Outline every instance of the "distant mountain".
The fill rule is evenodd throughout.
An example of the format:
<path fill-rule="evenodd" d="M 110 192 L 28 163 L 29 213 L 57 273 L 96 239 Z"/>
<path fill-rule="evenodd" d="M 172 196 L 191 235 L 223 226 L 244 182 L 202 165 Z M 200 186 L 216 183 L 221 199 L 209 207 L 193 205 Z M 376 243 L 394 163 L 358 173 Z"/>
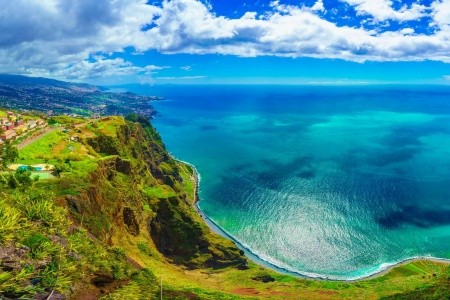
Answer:
<path fill-rule="evenodd" d="M 65 88 L 78 87 L 87 89 L 98 90 L 107 90 L 107 88 L 100 87 L 88 84 L 82 83 L 73 83 L 56 80 L 42 77 L 30 77 L 18 75 L 8 74 L 0 74 L 0 83 L 15 85 L 19 86 L 20 85 L 24 86 L 26 85 L 30 86 L 35 85 L 46 86 L 61 87 Z"/>
<path fill-rule="evenodd" d="M 42 111 L 48 114 L 75 114 L 88 116 L 93 114 L 106 115 L 125 115 L 132 112 L 150 117 L 154 115 L 155 111 L 149 102 L 160 98 L 149 96 L 140 96 L 136 94 L 128 92 L 111 92 L 105 88 L 93 85 L 81 83 L 74 83 L 39 77 L 31 77 L 7 74 L 0 74 L 0 106 L 4 108 L 34 110 Z"/>

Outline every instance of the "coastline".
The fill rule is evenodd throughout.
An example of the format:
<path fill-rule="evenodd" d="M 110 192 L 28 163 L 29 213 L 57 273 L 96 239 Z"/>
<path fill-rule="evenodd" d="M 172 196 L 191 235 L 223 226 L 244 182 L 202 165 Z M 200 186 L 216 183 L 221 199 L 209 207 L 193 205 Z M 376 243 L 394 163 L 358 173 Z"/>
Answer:
<path fill-rule="evenodd" d="M 407 258 L 397 262 L 381 264 L 373 273 L 352 278 L 340 278 L 332 276 L 328 276 L 317 274 L 303 273 L 283 267 L 262 258 L 248 247 L 223 229 L 212 219 L 205 214 L 199 205 L 200 198 L 199 195 L 201 176 L 195 165 L 177 158 L 170 154 L 174 160 L 190 166 L 193 170 L 193 176 L 195 181 L 194 200 L 193 207 L 211 230 L 225 238 L 232 240 L 239 249 L 243 250 L 246 256 L 255 263 L 263 267 L 268 268 L 279 273 L 289 275 L 300 278 L 325 281 L 348 282 L 356 282 L 366 280 L 374 279 L 385 275 L 395 268 L 401 266 L 414 262 L 423 261 L 429 261 L 439 263 L 450 264 L 450 259 L 442 258 L 438 258 L 430 256 L 420 256 Z"/>

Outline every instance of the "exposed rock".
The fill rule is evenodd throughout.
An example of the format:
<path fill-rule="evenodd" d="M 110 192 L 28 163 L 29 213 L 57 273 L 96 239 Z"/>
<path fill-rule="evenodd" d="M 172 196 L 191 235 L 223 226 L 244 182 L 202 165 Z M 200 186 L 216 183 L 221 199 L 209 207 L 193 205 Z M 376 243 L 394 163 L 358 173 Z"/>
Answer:
<path fill-rule="evenodd" d="M 137 221 L 136 217 L 132 209 L 131 209 L 127 207 L 123 209 L 123 219 L 127 229 L 129 233 L 135 236 L 139 235 L 140 230 L 139 225 Z"/>
<path fill-rule="evenodd" d="M 116 168 L 115 166 L 116 171 L 130 176 L 132 168 L 131 163 L 129 160 L 125 160 L 119 157 L 117 157 L 116 160 Z"/>
<path fill-rule="evenodd" d="M 67 204 L 69 208 L 75 212 L 80 213 L 82 213 L 82 209 L 81 204 L 77 198 L 77 197 L 71 195 L 67 195 L 65 198 Z"/>

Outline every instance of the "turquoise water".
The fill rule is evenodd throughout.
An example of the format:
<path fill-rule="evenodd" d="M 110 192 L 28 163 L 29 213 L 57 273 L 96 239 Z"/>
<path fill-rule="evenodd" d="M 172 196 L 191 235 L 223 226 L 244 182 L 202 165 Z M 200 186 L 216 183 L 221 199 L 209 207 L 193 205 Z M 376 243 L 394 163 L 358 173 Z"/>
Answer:
<path fill-rule="evenodd" d="M 200 208 L 223 229 L 260 258 L 275 265 L 300 274 L 338 279 L 353 279 L 369 275 L 391 264 L 411 257 L 426 256 L 450 258 L 450 87 L 423 86 L 294 87 L 290 86 L 169 86 L 153 88 L 141 92 L 167 97 L 166 101 L 154 103 L 160 114 L 153 123 L 161 134 L 169 151 L 175 156 L 196 165 L 201 175 Z"/>

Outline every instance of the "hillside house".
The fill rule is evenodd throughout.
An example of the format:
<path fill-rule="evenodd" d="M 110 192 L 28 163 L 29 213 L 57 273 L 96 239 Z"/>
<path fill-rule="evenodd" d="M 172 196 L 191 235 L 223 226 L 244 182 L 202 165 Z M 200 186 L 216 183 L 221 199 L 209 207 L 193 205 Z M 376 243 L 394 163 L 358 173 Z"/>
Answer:
<path fill-rule="evenodd" d="M 18 126 L 14 129 L 17 135 L 20 135 L 24 133 L 28 130 L 28 127 L 24 125 L 20 125 Z"/>
<path fill-rule="evenodd" d="M 15 131 L 11 130 L 9 130 L 5 131 L 5 132 L 1 134 L 0 139 L 2 139 L 4 141 L 10 140 L 15 138 L 17 135 Z"/>

